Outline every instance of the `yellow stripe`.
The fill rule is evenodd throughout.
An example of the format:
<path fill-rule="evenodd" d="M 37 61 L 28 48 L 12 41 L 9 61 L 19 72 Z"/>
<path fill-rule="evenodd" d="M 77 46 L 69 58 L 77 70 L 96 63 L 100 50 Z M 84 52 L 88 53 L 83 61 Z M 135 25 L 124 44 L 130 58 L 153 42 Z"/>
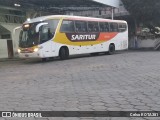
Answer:
<path fill-rule="evenodd" d="M 83 41 L 77 42 L 73 42 L 69 40 L 68 39 L 65 34 L 66 33 L 57 33 L 57 35 L 55 37 L 54 42 L 55 42 L 68 45 L 81 46 L 79 45 L 83 46 L 92 45 L 99 44 L 104 42 L 106 41 Z"/>
<path fill-rule="evenodd" d="M 62 19 L 61 19 L 57 28 L 57 32 L 53 41 L 59 43 L 69 45 L 78 46 L 82 45 L 80 46 L 94 45 L 99 44 L 104 42 L 106 41 L 87 41 L 73 42 L 69 40 L 68 39 L 65 34 L 66 33 L 60 33 L 59 30 L 60 32 L 60 28 L 62 21 Z"/>

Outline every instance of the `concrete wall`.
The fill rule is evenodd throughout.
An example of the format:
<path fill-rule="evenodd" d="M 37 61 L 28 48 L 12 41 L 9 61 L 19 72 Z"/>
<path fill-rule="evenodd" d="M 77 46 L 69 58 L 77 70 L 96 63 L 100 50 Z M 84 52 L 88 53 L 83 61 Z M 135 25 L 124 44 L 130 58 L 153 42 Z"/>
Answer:
<path fill-rule="evenodd" d="M 140 48 L 154 48 L 155 44 L 155 43 L 157 39 L 143 39 L 145 40 L 140 40 L 139 45 Z"/>
<path fill-rule="evenodd" d="M 129 48 L 135 49 L 142 48 L 153 48 L 157 45 L 155 44 L 158 44 L 160 40 L 160 38 L 154 39 L 138 39 L 136 40 L 135 38 L 131 38 L 129 41 Z"/>
<path fill-rule="evenodd" d="M 18 56 L 17 51 L 18 47 L 19 37 L 20 29 L 17 29 L 15 33 L 14 34 L 14 29 L 19 26 L 21 26 L 21 24 L 17 24 L 5 23 L 1 23 L 1 27 L 2 26 L 8 30 L 9 30 L 11 34 L 11 38 L 13 42 L 13 47 L 14 57 L 17 57 Z"/>
<path fill-rule="evenodd" d="M 0 39 L 0 58 L 8 58 L 8 54 L 7 41 L 6 39 Z"/>
<path fill-rule="evenodd" d="M 21 29 L 17 29 L 17 30 L 14 31 L 16 32 L 12 32 L 12 38 L 13 42 L 14 54 L 15 57 L 18 57 L 18 53 L 17 49 L 18 51 L 19 41 L 19 36 Z"/>

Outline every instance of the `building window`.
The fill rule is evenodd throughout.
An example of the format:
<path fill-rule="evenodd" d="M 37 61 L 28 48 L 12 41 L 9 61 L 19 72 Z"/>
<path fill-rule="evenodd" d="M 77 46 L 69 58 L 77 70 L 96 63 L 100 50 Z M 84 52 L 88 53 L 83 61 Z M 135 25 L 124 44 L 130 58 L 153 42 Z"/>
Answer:
<path fill-rule="evenodd" d="M 3 34 L 5 35 L 1 35 L 1 39 L 10 39 L 11 37 L 11 35 L 9 34 Z"/>

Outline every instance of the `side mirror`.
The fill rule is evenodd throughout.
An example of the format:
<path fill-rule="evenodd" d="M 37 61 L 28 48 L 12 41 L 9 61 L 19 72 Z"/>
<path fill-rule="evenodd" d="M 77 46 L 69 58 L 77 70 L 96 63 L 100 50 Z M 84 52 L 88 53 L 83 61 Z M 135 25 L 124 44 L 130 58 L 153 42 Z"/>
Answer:
<path fill-rule="evenodd" d="M 38 33 L 41 26 L 46 25 L 48 25 L 48 23 L 39 23 L 36 27 L 36 33 Z"/>

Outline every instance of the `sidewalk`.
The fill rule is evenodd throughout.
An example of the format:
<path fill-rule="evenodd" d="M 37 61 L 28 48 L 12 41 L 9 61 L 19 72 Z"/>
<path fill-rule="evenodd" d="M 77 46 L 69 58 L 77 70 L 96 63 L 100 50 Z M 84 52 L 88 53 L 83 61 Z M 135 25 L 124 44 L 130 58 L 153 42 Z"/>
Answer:
<path fill-rule="evenodd" d="M 148 51 L 159 52 L 159 50 L 155 50 L 152 48 L 141 48 L 133 49 L 135 48 L 130 48 L 127 50 L 123 50 L 126 52 L 138 52 L 136 51 L 142 52 L 146 51 L 147 52 Z M 12 61 L 16 61 L 25 60 L 25 58 L 21 59 L 23 58 L 16 57 L 14 58 L 0 58 L 0 62 Z M 80 56 L 79 54 L 78 56 Z M 117 52 L 118 52 L 118 51 L 117 50 Z M 84 55 L 84 54 L 83 53 L 83 55 Z"/>
<path fill-rule="evenodd" d="M 22 60 L 24 59 L 16 58 L 0 58 L 0 62 L 13 61 L 17 61 Z"/>

